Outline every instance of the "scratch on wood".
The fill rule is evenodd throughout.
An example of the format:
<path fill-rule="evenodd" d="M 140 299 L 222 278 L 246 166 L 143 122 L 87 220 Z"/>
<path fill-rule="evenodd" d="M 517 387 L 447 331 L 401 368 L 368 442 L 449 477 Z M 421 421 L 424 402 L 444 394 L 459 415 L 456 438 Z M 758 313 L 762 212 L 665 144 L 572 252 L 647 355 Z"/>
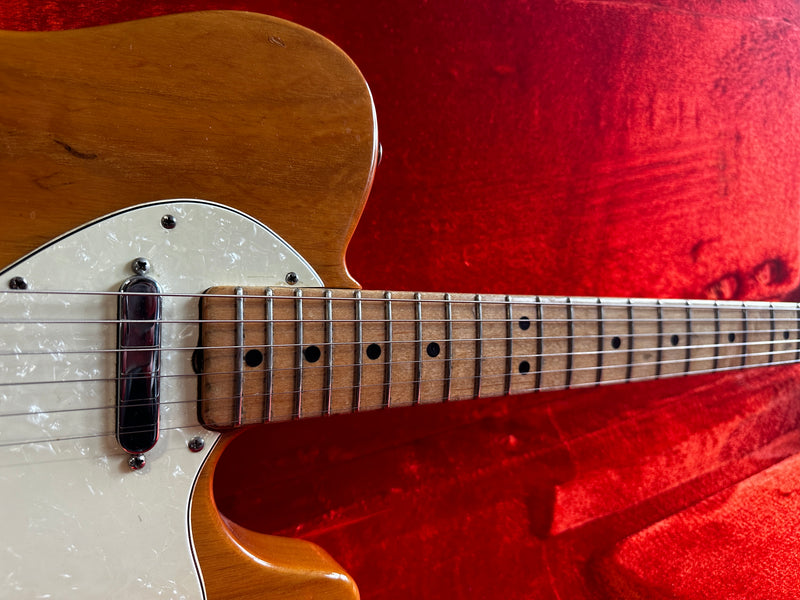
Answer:
<path fill-rule="evenodd" d="M 96 159 L 98 154 L 90 153 L 84 153 L 76 150 L 66 143 L 57 139 L 54 139 L 54 142 L 60 145 L 70 154 L 78 158 L 85 159 Z"/>

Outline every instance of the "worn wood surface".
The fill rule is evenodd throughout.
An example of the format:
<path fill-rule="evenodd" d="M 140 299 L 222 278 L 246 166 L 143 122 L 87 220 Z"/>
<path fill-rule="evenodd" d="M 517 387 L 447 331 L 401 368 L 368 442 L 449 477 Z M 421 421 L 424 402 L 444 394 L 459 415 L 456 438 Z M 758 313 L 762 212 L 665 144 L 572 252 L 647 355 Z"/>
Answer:
<path fill-rule="evenodd" d="M 215 12 L 184 14 L 90 29 L 49 33 L 0 32 L 0 162 L 4 231 L 0 264 L 7 264 L 62 233 L 112 211 L 140 203 L 167 198 L 200 198 L 230 205 L 262 220 L 311 262 L 328 284 L 346 287 L 356 286 L 344 267 L 344 251 L 368 193 L 377 156 L 376 126 L 370 92 L 358 69 L 336 46 L 308 30 L 282 20 L 250 13 Z"/>

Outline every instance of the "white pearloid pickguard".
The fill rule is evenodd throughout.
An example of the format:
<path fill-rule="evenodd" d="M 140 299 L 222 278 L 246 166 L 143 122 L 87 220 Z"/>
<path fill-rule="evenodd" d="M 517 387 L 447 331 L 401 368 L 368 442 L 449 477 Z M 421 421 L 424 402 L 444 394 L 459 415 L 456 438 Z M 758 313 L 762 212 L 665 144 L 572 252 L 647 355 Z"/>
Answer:
<path fill-rule="evenodd" d="M 213 285 L 284 286 L 287 272 L 296 272 L 301 286 L 319 286 L 323 281 L 295 251 L 262 224 L 230 208 L 197 200 L 170 200 L 136 207 L 107 216 L 60 238 L 0 272 L 0 492 L 2 496 L 2 525 L 0 598 L 203 598 L 202 582 L 194 560 L 188 514 L 192 488 L 203 462 L 219 436 L 198 426 L 196 412 L 196 380 L 190 358 L 198 339 L 198 325 L 190 321 L 198 318 L 198 299 L 169 294 L 199 294 Z M 46 291 L 116 292 L 123 281 L 132 275 L 131 264 L 136 257 L 146 257 L 152 266 L 149 274 L 163 289 L 161 435 L 142 470 L 133 472 L 115 438 L 116 295 L 41 294 Z M 193 454 L 186 444 L 197 435 L 205 439 L 205 450 Z M 29 286 L 27 291 L 9 290 L 10 279 L 23 276 Z M 160 221 L 167 214 L 175 216 L 176 227 L 165 230 Z M 68 320 L 79 323 L 43 323 Z"/>

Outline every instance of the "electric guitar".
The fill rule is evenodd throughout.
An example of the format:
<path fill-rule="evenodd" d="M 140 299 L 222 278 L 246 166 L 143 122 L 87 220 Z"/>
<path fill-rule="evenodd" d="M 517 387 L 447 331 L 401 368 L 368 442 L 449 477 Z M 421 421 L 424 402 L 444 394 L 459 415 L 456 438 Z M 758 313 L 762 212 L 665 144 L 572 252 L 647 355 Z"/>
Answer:
<path fill-rule="evenodd" d="M 357 598 L 356 584 L 324 550 L 306 542 L 257 534 L 227 520 L 216 510 L 211 483 L 218 457 L 238 430 L 258 424 L 362 410 L 671 377 L 792 362 L 800 360 L 797 304 L 361 291 L 345 269 L 344 252 L 368 194 L 379 154 L 374 110 L 369 90 L 354 64 L 330 42 L 299 26 L 261 15 L 217 12 L 186 14 L 78 31 L 0 34 L 0 168 L 6 228 L 0 271 L 0 468 L 5 548 L 1 597 L 103 597 L 250 598 Z"/>

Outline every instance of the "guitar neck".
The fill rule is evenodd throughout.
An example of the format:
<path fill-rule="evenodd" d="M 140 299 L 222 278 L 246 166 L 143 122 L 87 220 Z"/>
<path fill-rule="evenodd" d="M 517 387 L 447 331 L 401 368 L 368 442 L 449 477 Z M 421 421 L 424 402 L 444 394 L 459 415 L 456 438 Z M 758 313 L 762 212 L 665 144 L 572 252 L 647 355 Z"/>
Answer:
<path fill-rule="evenodd" d="M 799 304 L 789 303 L 481 295 L 284 288 L 265 289 L 220 287 L 211 289 L 201 300 L 201 418 L 208 427 L 224 429 L 255 423 L 379 408 L 646 380 L 793 362 L 800 360 Z"/>

